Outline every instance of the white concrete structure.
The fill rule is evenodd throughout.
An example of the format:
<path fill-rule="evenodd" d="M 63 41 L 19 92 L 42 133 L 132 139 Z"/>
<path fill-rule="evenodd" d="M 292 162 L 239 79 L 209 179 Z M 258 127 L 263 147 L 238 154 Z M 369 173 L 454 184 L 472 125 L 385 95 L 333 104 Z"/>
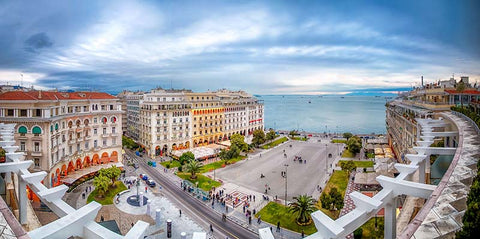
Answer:
<path fill-rule="evenodd" d="M 13 146 L 14 141 L 0 141 L 0 145 L 5 146 L 7 162 L 0 165 L 0 172 L 13 173 L 18 176 L 18 181 L 19 215 L 21 224 L 26 222 L 27 204 L 26 188 L 27 184 L 39 197 L 60 219 L 59 219 L 44 226 L 31 231 L 27 234 L 32 238 L 68 238 L 72 236 L 84 238 L 107 238 L 111 239 L 122 238 L 143 238 L 146 230 L 149 224 L 139 220 L 132 229 L 123 237 L 96 223 L 94 219 L 101 207 L 98 202 L 92 202 L 77 210 L 70 206 L 61 199 L 67 189 L 66 185 L 62 185 L 52 188 L 48 188 L 40 182 L 45 177 L 46 172 L 40 172 L 30 173 L 27 169 L 33 162 L 32 160 L 24 161 L 25 153 L 15 153 L 19 146 Z M 14 135 L 15 124 L 0 124 L 0 136 L 4 139 L 10 138 Z"/>
<path fill-rule="evenodd" d="M 384 234 L 386 239 L 396 238 L 396 217 L 397 199 L 399 195 L 408 195 L 428 199 L 437 186 L 425 184 L 425 172 L 430 154 L 455 154 L 456 148 L 438 148 L 428 147 L 433 141 L 434 136 L 454 136 L 454 133 L 444 133 L 438 132 L 432 133 L 433 128 L 446 123 L 441 120 L 416 119 L 422 135 L 427 135 L 433 137 L 425 137 L 425 142 L 417 141 L 417 144 L 421 147 L 413 147 L 419 154 L 406 154 L 406 158 L 410 160 L 410 164 L 394 164 L 400 173 L 396 178 L 391 178 L 383 176 L 379 176 L 375 179 L 384 187 L 381 191 L 371 198 L 358 192 L 352 192 L 350 195 L 355 204 L 356 208 L 338 219 L 333 220 L 321 211 L 317 211 L 311 214 L 318 232 L 306 237 L 310 239 L 331 238 L 343 238 L 365 223 L 381 209 L 385 207 L 385 221 Z M 410 181 L 411 177 L 418 169 L 420 177 L 419 183 Z"/>

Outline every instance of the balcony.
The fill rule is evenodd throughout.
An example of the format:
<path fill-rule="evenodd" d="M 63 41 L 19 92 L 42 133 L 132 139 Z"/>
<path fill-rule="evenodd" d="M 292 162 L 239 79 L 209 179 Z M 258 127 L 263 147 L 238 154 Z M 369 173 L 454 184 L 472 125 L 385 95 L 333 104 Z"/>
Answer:
<path fill-rule="evenodd" d="M 33 151 L 30 153 L 32 157 L 41 157 L 42 156 L 42 152 L 40 151 Z"/>
<path fill-rule="evenodd" d="M 70 139 L 68 142 L 68 144 L 75 144 L 76 142 L 76 140 L 74 139 Z"/>
<path fill-rule="evenodd" d="M 112 133 L 110 134 L 112 137 L 116 137 L 120 135 L 117 133 Z"/>
<path fill-rule="evenodd" d="M 102 134 L 102 138 L 106 138 L 111 136 L 108 134 Z"/>
<path fill-rule="evenodd" d="M 91 135 L 87 135 L 83 138 L 85 138 L 85 140 L 90 140 L 92 138 Z"/>

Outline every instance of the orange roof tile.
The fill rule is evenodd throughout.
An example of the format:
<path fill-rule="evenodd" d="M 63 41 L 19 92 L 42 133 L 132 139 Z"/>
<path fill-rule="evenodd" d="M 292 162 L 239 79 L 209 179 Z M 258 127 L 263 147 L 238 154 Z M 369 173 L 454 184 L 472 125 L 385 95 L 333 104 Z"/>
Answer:
<path fill-rule="evenodd" d="M 116 97 L 104 92 L 66 92 L 44 91 L 11 91 L 0 94 L 0 100 L 77 100 L 98 99 L 116 99 Z"/>
<path fill-rule="evenodd" d="M 480 91 L 476 90 L 465 90 L 460 94 L 471 95 L 476 95 L 480 94 Z M 444 91 L 450 94 L 459 94 L 461 93 L 455 90 L 446 90 Z"/>

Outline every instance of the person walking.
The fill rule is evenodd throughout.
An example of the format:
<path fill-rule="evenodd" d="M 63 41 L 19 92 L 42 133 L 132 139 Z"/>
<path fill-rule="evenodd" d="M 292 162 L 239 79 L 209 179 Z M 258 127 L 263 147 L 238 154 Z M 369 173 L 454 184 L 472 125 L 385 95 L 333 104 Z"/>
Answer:
<path fill-rule="evenodd" d="M 183 216 L 182 215 L 182 212 L 180 208 L 179 210 L 179 217 Z"/>
<path fill-rule="evenodd" d="M 257 223 L 260 224 L 261 222 L 261 216 L 260 214 L 257 220 Z"/>
<path fill-rule="evenodd" d="M 304 238 L 305 236 L 304 230 L 302 228 L 301 234 L 301 238 Z"/>
<path fill-rule="evenodd" d="M 210 226 L 210 232 L 213 236 L 213 227 L 211 223 Z"/>
<path fill-rule="evenodd" d="M 277 227 L 276 232 L 280 232 L 280 221 L 277 222 Z"/>

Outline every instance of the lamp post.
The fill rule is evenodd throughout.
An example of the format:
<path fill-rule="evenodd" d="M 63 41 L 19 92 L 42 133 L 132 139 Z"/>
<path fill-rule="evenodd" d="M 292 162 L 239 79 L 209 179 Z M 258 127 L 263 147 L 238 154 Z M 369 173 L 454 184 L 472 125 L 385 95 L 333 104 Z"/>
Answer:
<path fill-rule="evenodd" d="M 285 168 L 285 206 L 287 206 L 287 169 L 289 165 L 288 164 L 284 164 Z"/>
<path fill-rule="evenodd" d="M 325 144 L 325 174 L 327 177 L 328 171 L 327 167 L 328 163 L 328 155 L 327 148 L 328 144 Z"/>

